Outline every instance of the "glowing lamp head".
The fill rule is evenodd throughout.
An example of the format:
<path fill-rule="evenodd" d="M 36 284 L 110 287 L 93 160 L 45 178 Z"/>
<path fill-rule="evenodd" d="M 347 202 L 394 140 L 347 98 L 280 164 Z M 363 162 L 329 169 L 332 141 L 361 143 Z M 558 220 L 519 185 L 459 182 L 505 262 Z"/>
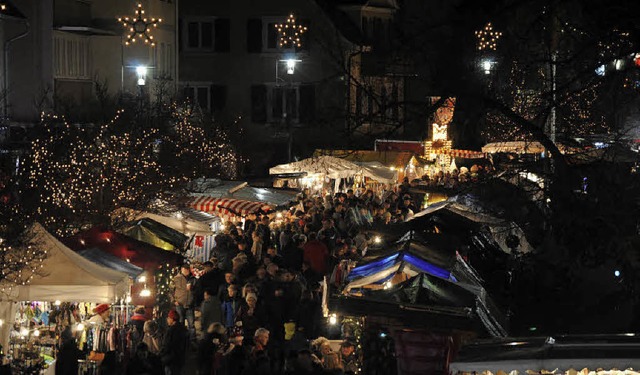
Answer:
<path fill-rule="evenodd" d="M 374 242 L 375 244 L 379 244 L 383 241 L 382 240 L 380 236 L 375 236 L 374 238 Z"/>
<path fill-rule="evenodd" d="M 140 297 L 147 297 L 151 296 L 151 292 L 150 290 L 145 288 L 146 289 L 143 289 L 140 293 Z"/>
<path fill-rule="evenodd" d="M 77 331 L 82 331 L 86 328 L 85 327 L 83 323 L 79 323 L 76 328 Z"/>
<path fill-rule="evenodd" d="M 147 67 L 145 66 L 138 66 L 136 67 L 136 71 L 138 78 L 137 83 L 140 87 L 141 86 L 145 85 L 146 81 L 147 71 Z"/>
<path fill-rule="evenodd" d="M 35 330 L 33 333 L 33 336 L 38 337 L 40 336 L 40 332 L 39 330 Z"/>
<path fill-rule="evenodd" d="M 294 59 L 288 59 L 286 60 L 287 74 L 293 75 L 291 74 L 294 74 L 295 68 L 297 61 Z"/>
<path fill-rule="evenodd" d="M 337 323 L 337 318 L 336 314 L 332 314 L 329 318 L 329 324 L 332 325 L 336 325 Z"/>
<path fill-rule="evenodd" d="M 138 277 L 138 282 L 145 283 L 147 280 L 145 275 L 142 275 Z"/>
<path fill-rule="evenodd" d="M 618 278 L 621 276 L 621 271 L 617 270 L 614 270 L 614 275 L 617 279 Z"/>

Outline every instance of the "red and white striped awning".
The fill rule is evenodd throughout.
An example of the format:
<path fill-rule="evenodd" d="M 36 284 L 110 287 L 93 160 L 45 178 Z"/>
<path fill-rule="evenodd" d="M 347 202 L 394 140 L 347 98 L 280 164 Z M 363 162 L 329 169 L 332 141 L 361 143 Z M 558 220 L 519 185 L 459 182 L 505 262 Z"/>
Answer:
<path fill-rule="evenodd" d="M 448 155 L 454 157 L 472 159 L 486 158 L 486 154 L 482 152 L 469 150 L 449 149 L 440 148 L 438 149 L 433 149 L 431 152 L 435 154 L 439 154 Z"/>
<path fill-rule="evenodd" d="M 261 202 L 256 202 L 241 200 L 226 198 L 215 198 L 206 196 L 196 198 L 190 202 L 189 206 L 197 210 L 212 213 L 224 215 L 237 215 L 244 216 L 258 211 L 263 207 L 268 206 L 269 205 Z"/>

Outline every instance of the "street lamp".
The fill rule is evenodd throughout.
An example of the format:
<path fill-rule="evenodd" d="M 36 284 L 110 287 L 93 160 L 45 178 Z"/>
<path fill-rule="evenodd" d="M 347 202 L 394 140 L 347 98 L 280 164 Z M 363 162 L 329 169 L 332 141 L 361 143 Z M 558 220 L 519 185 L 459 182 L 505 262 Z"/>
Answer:
<path fill-rule="evenodd" d="M 294 74 L 296 63 L 301 60 L 290 59 L 287 59 L 286 62 L 287 70 L 287 74 L 291 75 Z"/>
<path fill-rule="evenodd" d="M 147 71 L 147 67 L 141 65 L 136 67 L 137 79 L 138 77 L 137 82 L 138 86 L 144 86 L 146 82 Z"/>
<path fill-rule="evenodd" d="M 486 75 L 490 74 L 493 69 L 493 67 L 496 63 L 496 62 L 489 58 L 484 58 L 486 59 L 481 60 L 481 64 L 480 64 Z"/>

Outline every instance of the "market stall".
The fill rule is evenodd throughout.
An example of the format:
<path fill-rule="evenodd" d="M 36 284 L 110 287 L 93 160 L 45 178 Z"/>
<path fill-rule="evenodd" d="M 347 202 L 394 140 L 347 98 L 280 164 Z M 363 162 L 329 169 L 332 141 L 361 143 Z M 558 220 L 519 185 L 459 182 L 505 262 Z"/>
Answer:
<path fill-rule="evenodd" d="M 374 164 L 378 164 L 388 168 L 391 171 L 396 171 L 397 178 L 396 182 L 400 183 L 406 175 L 410 180 L 422 176 L 417 169 L 420 165 L 413 152 L 401 151 L 356 150 L 335 150 L 315 149 L 313 157 L 330 156 L 353 162 L 359 164 L 369 165 Z"/>
<path fill-rule="evenodd" d="M 129 291 L 130 279 L 126 273 L 116 271 L 97 264 L 77 254 L 57 240 L 40 225 L 36 223 L 30 232 L 33 245 L 47 250 L 47 256 L 43 261 L 42 266 L 38 272 L 33 274 L 31 281 L 25 285 L 14 285 L 6 284 L 2 285 L 3 292 L 0 296 L 0 318 L 3 322 L 12 323 L 18 311 L 19 304 L 23 301 L 46 301 L 41 304 L 55 301 L 78 302 L 85 301 L 95 303 L 111 303 L 125 298 Z M 1 329 L 3 347 L 8 347 L 10 334 L 13 324 L 2 324 Z M 31 332 L 27 322 L 27 326 L 20 329 L 18 339 L 23 340 L 23 344 L 29 339 Z M 21 353 L 26 355 L 26 350 Z"/>
<path fill-rule="evenodd" d="M 121 232 L 126 235 L 140 241 L 145 242 L 162 249 L 179 253 L 183 253 L 189 241 L 189 237 L 161 223 L 149 218 L 142 218 L 132 222 L 128 227 L 124 228 Z"/>
<path fill-rule="evenodd" d="M 196 210 L 218 216 L 222 219 L 222 225 L 218 228 L 223 229 L 225 224 L 229 222 L 234 224 L 242 222 L 247 215 L 262 213 L 270 213 L 280 207 L 286 207 L 297 198 L 298 192 L 290 190 L 272 188 L 252 187 L 245 182 L 231 181 L 226 181 L 215 179 L 198 179 L 191 182 L 189 187 L 190 195 L 187 205 Z M 204 245 L 204 237 L 200 239 L 196 238 L 196 245 Z"/>
<path fill-rule="evenodd" d="M 449 367 L 449 373 L 455 375 L 488 375 L 492 374 L 547 375 L 635 375 L 640 373 L 640 343 L 635 334 L 622 334 L 620 335 L 608 335 L 541 337 L 480 341 L 464 346 Z"/>
<path fill-rule="evenodd" d="M 304 173 L 306 175 L 300 179 L 300 187 L 311 188 L 318 191 L 322 189 L 324 184 L 330 180 L 334 180 L 334 184 L 331 188 L 334 192 L 339 191 L 341 180 L 350 179 L 358 179 L 362 180 L 366 178 L 370 179 L 382 184 L 394 184 L 397 180 L 397 172 L 377 161 L 364 161 L 360 162 L 352 161 L 332 156 L 318 156 L 287 164 L 278 165 L 269 169 L 270 175 L 287 175 Z M 360 181 L 364 184 L 366 181 Z"/>

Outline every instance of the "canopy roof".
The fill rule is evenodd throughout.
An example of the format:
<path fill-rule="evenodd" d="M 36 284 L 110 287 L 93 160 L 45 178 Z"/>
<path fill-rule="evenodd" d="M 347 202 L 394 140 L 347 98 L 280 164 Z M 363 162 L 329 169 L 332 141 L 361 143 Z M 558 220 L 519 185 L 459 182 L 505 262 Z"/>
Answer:
<path fill-rule="evenodd" d="M 407 167 L 415 155 L 413 152 L 405 151 L 393 151 L 371 150 L 336 150 L 316 149 L 313 154 L 314 157 L 327 156 L 335 157 L 357 163 L 364 162 L 364 163 L 377 162 L 387 167 L 402 168 Z"/>
<path fill-rule="evenodd" d="M 262 209 L 267 209 L 279 206 L 287 205 L 295 199 L 298 193 L 294 191 L 273 188 L 251 187 L 246 182 L 230 181 L 224 181 L 216 179 L 196 179 L 190 183 L 191 197 L 193 198 L 188 202 L 189 207 L 202 211 L 211 213 L 245 215 L 256 212 Z"/>
<path fill-rule="evenodd" d="M 396 181 L 396 173 L 385 166 L 378 162 L 355 162 L 331 156 L 318 156 L 287 164 L 279 165 L 269 169 L 269 174 L 274 175 L 282 174 L 303 173 L 325 176 L 333 179 L 353 177 L 359 175 L 371 178 L 379 182 L 386 183 L 392 183 Z"/>
<path fill-rule="evenodd" d="M 566 336 L 554 337 L 514 338 L 476 342 L 462 348 L 455 361 L 450 364 L 450 374 L 457 374 L 510 373 L 515 370 L 519 375 L 532 374 L 569 374 L 576 375 L 584 369 L 588 370 L 581 373 L 586 375 L 594 371 L 599 373 L 614 374 L 625 373 L 624 369 L 635 369 L 635 371 L 627 371 L 626 374 L 637 374 L 637 370 L 640 366 L 640 343 L 633 333 L 620 335 Z M 618 369 L 618 371 L 609 371 L 613 369 Z"/>
<path fill-rule="evenodd" d="M 400 251 L 370 260 L 352 269 L 347 278 L 348 283 L 343 290 L 343 294 L 378 299 L 391 296 L 398 303 L 407 303 L 434 308 L 467 308 L 473 310 L 488 333 L 493 336 L 505 336 L 504 319 L 501 313 L 495 306 L 482 285 L 482 280 L 456 251 L 435 240 L 438 236 L 424 238 L 412 231 L 405 234 L 397 243 Z"/>
<path fill-rule="evenodd" d="M 95 263 L 113 270 L 125 273 L 133 279 L 137 278 L 143 271 L 143 269 L 130 263 L 120 259 L 110 254 L 104 252 L 96 248 L 89 249 L 78 251 L 78 254 Z"/>
<path fill-rule="evenodd" d="M 39 224 L 35 224 L 31 231 L 33 239 L 35 245 L 47 250 L 48 257 L 43 261 L 42 274 L 34 276 L 28 285 L 17 287 L 17 295 L 12 296 L 12 300 L 43 301 L 52 301 L 56 300 L 65 301 L 111 302 L 122 296 L 127 292 L 129 285 L 129 277 L 126 273 L 107 268 L 93 262 L 72 251 L 50 234 Z"/>
<path fill-rule="evenodd" d="M 96 227 L 79 233 L 64 240 L 67 245 L 75 251 L 79 251 L 91 248 L 97 248 L 118 258 L 129 262 L 144 269 L 154 269 L 163 264 L 168 264 L 174 266 L 181 264 L 185 258 L 179 254 L 164 250 L 154 246 L 119 233 L 100 227 Z"/>
<path fill-rule="evenodd" d="M 473 308 L 475 305 L 475 295 L 454 282 L 429 275 L 430 274 L 422 273 L 390 288 L 385 289 L 373 290 L 367 293 L 367 296 L 372 298 L 393 300 L 400 303 L 467 308 Z"/>
<path fill-rule="evenodd" d="M 527 253 L 533 251 L 533 248 L 527 240 L 524 232 L 516 223 L 498 218 L 484 211 L 479 207 L 474 207 L 458 203 L 450 199 L 449 200 L 436 203 L 415 214 L 407 223 L 413 227 L 424 227 L 425 221 L 431 221 L 435 222 L 441 226 L 453 228 L 462 227 L 479 229 L 485 226 L 488 230 L 487 234 L 506 254 L 511 252 L 508 242 L 511 236 L 519 239 L 518 248 L 520 252 Z"/>
<path fill-rule="evenodd" d="M 142 218 L 134 223 L 123 231 L 123 233 L 140 241 L 145 242 L 160 248 L 171 251 L 182 252 L 184 249 L 189 237 L 169 227 L 149 218 Z"/>

